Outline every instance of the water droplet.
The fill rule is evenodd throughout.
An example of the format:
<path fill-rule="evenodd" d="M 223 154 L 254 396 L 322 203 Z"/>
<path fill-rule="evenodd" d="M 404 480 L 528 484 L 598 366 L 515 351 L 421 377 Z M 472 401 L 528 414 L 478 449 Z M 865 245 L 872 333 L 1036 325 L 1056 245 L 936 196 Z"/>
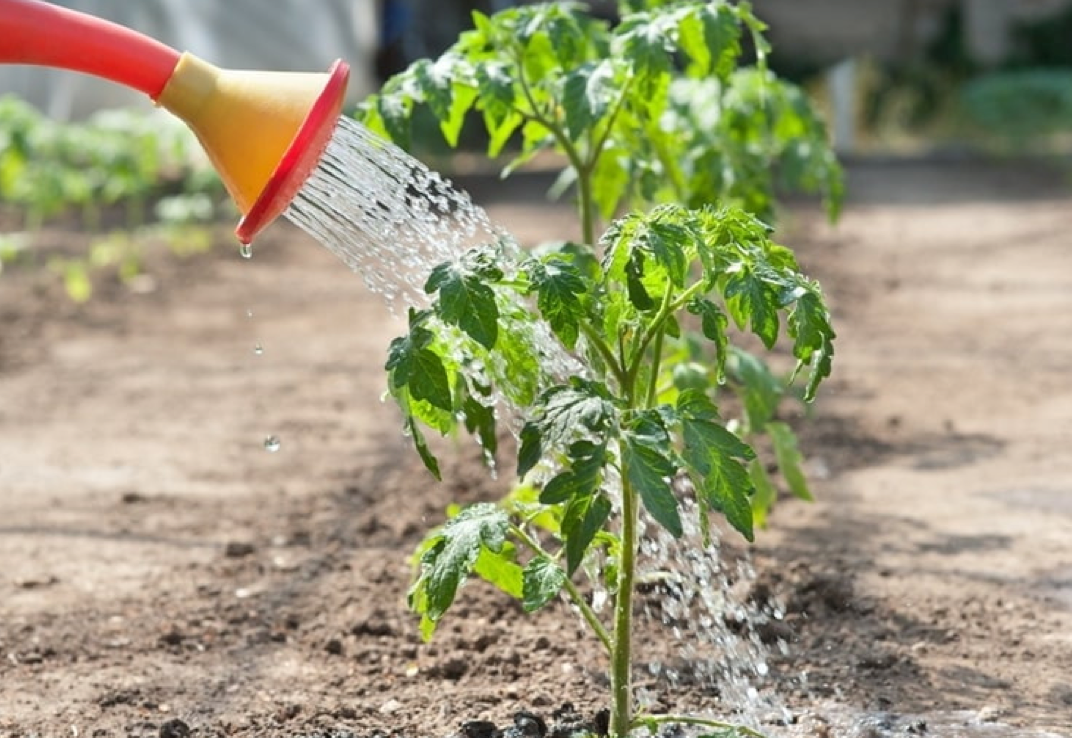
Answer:
<path fill-rule="evenodd" d="M 243 258 L 248 259 L 252 258 L 253 254 L 252 246 L 249 244 L 241 244 L 239 250 L 240 254 Z"/>
<path fill-rule="evenodd" d="M 274 453 L 280 450 L 281 446 L 281 441 L 276 435 L 270 435 L 264 439 L 264 446 L 265 450 L 271 453 Z"/>
<path fill-rule="evenodd" d="M 253 350 L 255 355 L 259 355 L 257 356 L 263 355 L 264 351 L 263 347 L 258 343 L 259 344 L 256 344 Z"/>
<path fill-rule="evenodd" d="M 251 320 L 254 316 L 254 314 L 252 310 L 247 310 L 246 313 L 246 317 Z"/>

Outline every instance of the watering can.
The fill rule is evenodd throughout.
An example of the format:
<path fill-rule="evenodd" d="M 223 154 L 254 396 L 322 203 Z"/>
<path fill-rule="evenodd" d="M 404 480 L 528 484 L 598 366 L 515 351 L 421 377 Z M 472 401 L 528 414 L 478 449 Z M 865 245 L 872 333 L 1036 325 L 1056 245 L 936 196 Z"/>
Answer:
<path fill-rule="evenodd" d="M 338 59 L 326 73 L 243 71 L 221 69 L 189 53 L 184 53 L 120 25 L 38 0 L 0 0 L 0 63 L 28 64 L 62 68 L 102 77 L 145 93 L 156 103 L 181 119 L 194 131 L 242 215 L 235 232 L 240 241 L 248 245 L 256 234 L 282 213 L 316 167 L 336 125 L 349 79 L 349 65 Z"/>

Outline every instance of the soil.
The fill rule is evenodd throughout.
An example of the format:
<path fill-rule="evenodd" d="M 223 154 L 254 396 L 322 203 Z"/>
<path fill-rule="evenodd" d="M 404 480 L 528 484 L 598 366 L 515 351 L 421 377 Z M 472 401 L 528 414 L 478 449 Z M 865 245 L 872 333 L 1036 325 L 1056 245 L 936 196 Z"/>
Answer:
<path fill-rule="evenodd" d="M 571 612 L 559 605 L 530 617 L 488 587 L 473 582 L 431 645 L 422 645 L 404 605 L 412 546 L 452 500 L 494 499 L 506 482 L 489 479 L 470 443 L 446 448 L 445 483 L 433 483 L 401 435 L 396 410 L 382 400 L 384 351 L 401 324 L 355 276 L 306 236 L 281 223 L 243 260 L 232 245 L 186 260 L 154 255 L 135 290 L 104 280 L 90 303 L 74 306 L 43 267 L 6 268 L 0 288 L 0 736 L 258 736 L 483 735 L 512 726 L 516 735 L 539 734 L 539 723 L 596 722 L 606 690 L 604 661 Z M 1013 735 L 1013 725 L 1072 736 L 1072 250 L 1067 190 L 1058 174 L 1024 165 L 933 162 L 858 162 L 850 166 L 849 202 L 839 226 L 829 227 L 814 202 L 795 202 L 785 212 L 783 237 L 829 294 L 839 332 L 835 374 L 801 430 L 817 502 L 782 501 L 751 551 L 758 578 L 751 596 L 783 602 L 787 614 L 776 635 L 790 640 L 790 654 L 774 656 L 773 680 L 808 735 L 966 735 L 938 725 L 990 726 L 986 735 Z M 538 179 L 510 185 L 477 178 L 465 183 L 498 221 L 529 243 L 561 232 L 568 211 L 543 201 Z M 717 696 L 685 682 L 659 699 L 676 709 L 719 704 Z M 44 251 L 87 248 L 79 232 L 55 228 L 40 235 Z M 870 715 L 873 721 L 839 729 L 837 715 Z M 263 447 L 269 434 L 280 439 L 274 454 Z"/>

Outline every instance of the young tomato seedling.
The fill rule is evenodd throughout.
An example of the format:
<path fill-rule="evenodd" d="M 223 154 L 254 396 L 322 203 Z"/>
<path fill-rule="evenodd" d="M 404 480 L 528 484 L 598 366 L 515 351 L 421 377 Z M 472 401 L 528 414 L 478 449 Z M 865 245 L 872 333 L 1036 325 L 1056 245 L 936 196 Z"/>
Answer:
<path fill-rule="evenodd" d="M 409 311 L 409 333 L 392 341 L 386 366 L 391 391 L 424 464 L 438 477 L 440 469 L 423 436 L 426 427 L 447 435 L 460 425 L 478 438 L 490 456 L 496 451 L 496 406 L 503 400 L 521 413 L 516 492 L 500 503 L 471 504 L 431 533 L 422 544 L 409 600 L 429 638 L 469 574 L 481 575 L 535 611 L 563 593 L 576 605 L 609 654 L 611 683 L 611 736 L 676 720 L 747 734 L 748 730 L 701 718 L 636 714 L 631 686 L 633 602 L 641 509 L 676 537 L 683 534 L 681 494 L 694 495 L 701 530 L 708 531 L 708 515 L 718 512 L 750 541 L 774 498 L 775 485 L 749 441 L 768 436 L 778 468 L 793 494 L 809 497 L 794 434 L 775 418 L 779 401 L 794 377 L 803 376 L 803 399 L 809 402 L 831 370 L 834 334 L 819 285 L 802 274 L 792 252 L 770 239 L 775 182 L 825 195 L 832 216 L 841 196 L 840 171 L 825 141 L 825 130 L 798 89 L 774 78 L 765 67 L 764 27 L 744 3 L 692 2 L 622 2 L 620 22 L 612 27 L 568 2 L 520 7 L 490 17 L 474 14 L 475 27 L 437 60 L 421 60 L 389 82 L 361 111 L 364 122 L 405 145 L 416 110 L 429 110 L 453 146 L 470 111 L 481 115 L 493 157 L 517 139 L 521 148 L 506 174 L 544 148 L 559 152 L 566 159 L 559 190 L 573 189 L 580 218 L 580 240 L 526 254 L 507 241 L 482 245 L 434 269 L 425 284 L 432 306 Z M 786 333 L 797 367 L 787 383 L 732 341 L 751 332 L 768 351 Z M 603 622 L 574 581 L 593 557 L 605 563 L 601 574 L 613 596 L 612 622 Z M 736 396 L 743 417 L 729 418 L 722 396 Z M 754 50 L 755 67 L 737 68 L 745 44 Z M 571 370 L 554 356 L 578 358 Z"/>

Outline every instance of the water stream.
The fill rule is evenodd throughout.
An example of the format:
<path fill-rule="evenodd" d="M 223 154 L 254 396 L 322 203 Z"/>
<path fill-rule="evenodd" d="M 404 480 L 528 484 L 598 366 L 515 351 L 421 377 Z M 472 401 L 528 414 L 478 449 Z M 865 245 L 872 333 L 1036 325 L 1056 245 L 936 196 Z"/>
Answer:
<path fill-rule="evenodd" d="M 730 718 L 773 736 L 844 736 L 848 738 L 882 738 L 918 734 L 956 738 L 1048 738 L 1044 733 L 1019 731 L 998 724 L 973 722 L 969 714 L 915 716 L 861 715 L 835 705 L 816 705 L 817 723 L 791 714 L 768 682 L 771 653 L 757 633 L 764 623 L 783 617 L 779 605 L 752 606 L 741 593 L 755 577 L 748 563 L 721 556 L 717 543 L 704 547 L 693 514 L 686 510 L 682 518 L 694 522 L 680 541 L 648 521 L 640 554 L 640 578 L 659 595 L 648 599 L 641 628 L 656 628 L 654 653 L 643 653 L 653 642 L 638 636 L 638 663 L 650 678 L 637 680 L 639 701 L 659 703 L 661 691 L 718 695 L 712 717 Z M 343 116 L 320 164 L 284 214 L 360 275 L 370 290 L 382 296 L 392 310 L 429 304 L 423 286 L 434 265 L 457 258 L 473 245 L 497 241 L 512 250 L 521 248 L 463 192 L 394 145 L 373 134 L 352 119 Z M 532 334 L 552 375 L 578 371 L 579 366 L 549 334 Z M 274 436 L 264 441 L 267 450 L 278 450 L 279 441 Z M 785 654 L 788 646 L 779 642 L 775 647 Z"/>

